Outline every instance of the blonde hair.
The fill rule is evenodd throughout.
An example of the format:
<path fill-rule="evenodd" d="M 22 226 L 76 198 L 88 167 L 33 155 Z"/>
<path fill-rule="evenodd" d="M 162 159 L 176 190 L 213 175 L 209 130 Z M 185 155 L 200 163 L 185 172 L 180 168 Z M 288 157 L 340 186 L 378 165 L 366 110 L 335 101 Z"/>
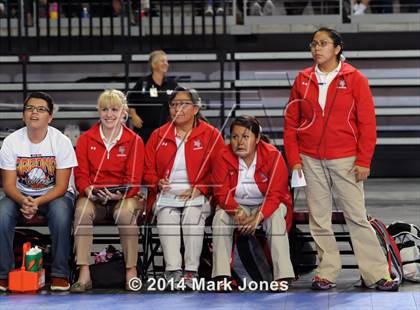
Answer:
<path fill-rule="evenodd" d="M 165 56 L 166 58 L 167 54 L 162 50 L 158 50 L 151 52 L 149 55 L 149 59 L 148 63 L 151 70 L 152 72 L 153 70 L 153 69 L 152 65 L 157 62 L 160 57 Z"/>
<path fill-rule="evenodd" d="M 98 109 L 100 109 L 105 106 L 111 106 L 122 107 L 124 111 L 128 111 L 127 99 L 123 92 L 122 92 L 118 90 L 112 89 L 110 90 L 106 90 L 100 94 L 99 98 L 98 99 Z"/>

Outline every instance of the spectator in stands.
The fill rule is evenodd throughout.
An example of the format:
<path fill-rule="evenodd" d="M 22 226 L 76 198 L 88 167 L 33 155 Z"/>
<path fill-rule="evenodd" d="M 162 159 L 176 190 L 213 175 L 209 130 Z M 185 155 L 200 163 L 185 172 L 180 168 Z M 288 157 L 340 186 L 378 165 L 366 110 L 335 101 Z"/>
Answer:
<path fill-rule="evenodd" d="M 301 175 L 303 170 L 307 185 L 305 189 L 307 202 L 310 212 L 309 225 L 311 233 L 317 246 L 320 263 L 312 283 L 312 288 L 318 290 L 326 290 L 334 287 L 341 267 L 340 257 L 331 223 L 332 201 L 336 199 L 344 214 L 349 231 L 358 265 L 364 282 L 369 286 L 376 286 L 377 289 L 391 291 L 398 289 L 398 283 L 390 277 L 387 261 L 372 228 L 367 220 L 364 202 L 363 182 L 370 175 L 370 166 L 376 143 L 376 126 L 374 105 L 367 79 L 356 69 L 342 60 L 343 43 L 340 35 L 337 31 L 327 28 L 321 28 L 314 33 L 310 48 L 315 65 L 300 72 L 295 80 L 285 115 L 284 143 L 288 162 L 291 168 Z"/>
<path fill-rule="evenodd" d="M 352 0 L 352 9 L 353 15 L 361 15 L 365 14 L 367 9 L 369 5 L 369 1 L 371 0 Z"/>
<path fill-rule="evenodd" d="M 53 118 L 53 100 L 48 94 L 41 92 L 34 92 L 25 100 L 23 108 L 23 120 L 26 126 L 9 135 L 4 141 L 0 153 L 0 167 L 2 171 L 3 188 L 6 196 L 0 200 L 0 291 L 6 291 L 8 274 L 14 267 L 13 245 L 14 229 L 19 218 L 24 217 L 29 219 L 39 214 L 47 217 L 52 240 L 51 290 L 65 291 L 70 288 L 68 279 L 69 273 L 68 259 L 70 254 L 71 242 L 71 226 L 74 209 L 75 191 L 69 182 L 73 166 L 77 166 L 77 162 L 73 147 L 69 139 L 57 129 L 49 126 Z"/>
<path fill-rule="evenodd" d="M 159 127 L 168 121 L 169 112 L 168 99 L 171 94 L 178 84 L 174 79 L 166 77 L 169 66 L 167 56 L 165 52 L 161 50 L 151 52 L 149 59 L 149 65 L 151 70 L 151 74 L 139 80 L 134 87 L 132 91 L 128 94 L 129 108 L 131 118 L 136 131 L 143 139 L 146 144 L 153 130 Z"/>
<path fill-rule="evenodd" d="M 250 5 L 249 11 L 251 16 L 270 16 L 275 14 L 275 6 L 272 0 L 268 0 L 262 1 L 254 0 Z"/>
<path fill-rule="evenodd" d="M 154 131 L 149 140 L 146 147 L 145 172 L 144 181 L 149 187 L 148 212 L 152 210 L 157 219 L 157 226 L 166 266 L 164 275 L 169 284 L 173 281 L 175 289 L 183 276 L 186 287 L 192 287 L 193 279 L 197 278 L 203 239 L 205 217 L 209 214 L 207 198 L 210 194 L 210 164 L 212 156 L 223 147 L 224 143 L 219 131 L 208 123 L 200 114 L 201 99 L 195 90 L 178 87 L 171 95 L 169 101 L 170 115 L 172 120 Z M 182 264 L 180 230 L 182 226 L 185 254 L 184 252 L 184 273 L 182 269 Z"/>
<path fill-rule="evenodd" d="M 7 13 L 6 15 L 6 8 L 4 3 L 2 2 L 0 2 L 0 18 L 6 17 Z"/>
<path fill-rule="evenodd" d="M 214 9 L 213 9 L 214 7 L 216 11 L 216 15 L 223 15 L 224 11 L 223 5 L 222 1 L 207 0 L 207 3 L 205 11 L 205 15 L 210 16 L 214 15 Z"/>
<path fill-rule="evenodd" d="M 262 225 L 268 237 L 273 266 L 273 278 L 279 282 L 284 280 L 291 281 L 295 277 L 289 254 L 289 244 L 287 231 L 291 228 L 293 213 L 291 195 L 288 188 L 288 170 L 281 153 L 275 148 L 261 132 L 261 128 L 255 117 L 249 116 L 240 116 L 233 121 L 230 128 L 230 145 L 225 146 L 212 163 L 213 174 L 214 194 L 218 205 L 213 221 L 213 269 L 212 274 L 217 280 L 231 276 L 230 263 L 232 248 L 233 234 L 235 227 L 239 233 L 244 235 L 253 234 L 258 226 Z"/>
<path fill-rule="evenodd" d="M 98 97 L 98 109 L 100 121 L 82 135 L 77 142 L 76 153 L 80 165 L 75 170 L 75 180 L 80 196 L 76 203 L 75 218 L 74 223 L 76 262 L 80 269 L 78 281 L 71 286 L 71 291 L 81 293 L 92 288 L 89 267 L 92 245 L 93 224 L 106 218 L 107 214 L 112 214 L 114 219 L 118 226 L 126 267 L 126 282 L 137 276 L 138 238 L 139 229 L 137 225 L 137 219 L 142 210 L 142 202 L 135 197 L 138 192 L 143 173 L 144 153 L 144 147 L 142 139 L 124 125 L 122 121 L 125 115 L 126 99 L 123 93 L 117 90 L 106 90 Z M 121 190 L 114 191 L 109 188 L 121 185 Z"/>

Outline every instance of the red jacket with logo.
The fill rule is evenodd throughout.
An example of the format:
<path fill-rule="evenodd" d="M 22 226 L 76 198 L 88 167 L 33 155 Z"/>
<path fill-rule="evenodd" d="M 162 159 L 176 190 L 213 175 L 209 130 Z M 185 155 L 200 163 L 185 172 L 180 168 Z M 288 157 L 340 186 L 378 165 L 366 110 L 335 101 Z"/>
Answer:
<path fill-rule="evenodd" d="M 100 135 L 99 122 L 80 136 L 76 146 L 76 153 L 78 164 L 74 171 L 76 186 L 81 196 L 85 196 L 85 190 L 89 185 L 116 186 L 124 184 L 130 184 L 134 187 L 127 193 L 126 197 L 133 197 L 138 191 L 142 180 L 144 161 L 144 147 L 142 139 L 130 129 L 123 125 L 123 132 L 120 139 L 112 148 L 108 153 Z"/>
<path fill-rule="evenodd" d="M 211 175 L 211 158 L 224 146 L 224 142 L 218 129 L 203 121 L 199 121 L 198 126 L 194 127 L 189 137 L 185 142 L 185 158 L 188 177 L 190 184 L 198 189 L 206 196 L 210 195 Z M 156 198 L 159 180 L 163 178 L 169 178 L 174 162 L 177 150 L 175 134 L 175 126 L 171 123 L 167 123 L 153 132 L 146 145 L 145 167 L 144 181 L 149 187 L 148 209 L 150 210 Z"/>
<path fill-rule="evenodd" d="M 287 160 L 291 167 L 301 162 L 299 153 L 318 159 L 326 159 L 328 160 L 356 156 L 355 165 L 369 168 L 374 152 L 376 141 L 376 124 L 374 104 L 367 78 L 356 69 L 348 63 L 342 62 L 341 69 L 329 86 L 324 112 L 318 102 L 319 90 L 314 66 L 301 71 L 298 75 L 294 83 L 289 101 L 284 113 L 285 118 L 284 137 L 284 143 Z"/>
<path fill-rule="evenodd" d="M 261 211 L 266 219 L 279 207 L 280 203 L 284 203 L 288 210 L 286 216 L 286 220 L 288 231 L 291 228 L 293 215 L 292 202 L 291 196 L 288 185 L 288 170 L 284 160 L 280 152 L 271 144 L 260 141 L 257 147 L 257 159 L 256 168 L 254 176 L 255 181 L 260 191 L 264 196 L 264 200 L 262 204 Z M 239 206 L 235 199 L 235 193 L 238 181 L 239 167 L 239 159 L 233 152 L 230 145 L 226 145 L 223 149 L 212 162 L 213 170 L 214 195 L 219 207 L 232 214 Z"/>

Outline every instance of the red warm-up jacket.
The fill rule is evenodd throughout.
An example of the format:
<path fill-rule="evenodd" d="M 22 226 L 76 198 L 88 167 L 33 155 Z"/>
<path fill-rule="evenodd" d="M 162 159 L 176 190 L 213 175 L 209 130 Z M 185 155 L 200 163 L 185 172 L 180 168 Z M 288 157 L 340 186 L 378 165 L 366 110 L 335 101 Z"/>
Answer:
<path fill-rule="evenodd" d="M 280 203 L 284 203 L 287 208 L 286 220 L 288 231 L 291 228 L 293 215 L 292 202 L 291 196 L 288 185 L 288 170 L 284 160 L 280 152 L 272 145 L 266 142 L 260 141 L 257 147 L 257 159 L 256 168 L 254 176 L 255 181 L 260 191 L 264 196 L 264 200 L 262 204 L 261 211 L 265 218 L 270 217 L 273 212 L 279 207 Z M 214 195 L 219 207 L 232 214 L 239 206 L 235 198 L 235 193 L 237 185 L 239 170 L 239 159 L 233 152 L 230 145 L 226 145 L 222 151 L 212 160 L 212 174 L 214 186 Z"/>
<path fill-rule="evenodd" d="M 129 184 L 134 187 L 126 194 L 127 198 L 133 197 L 138 191 L 142 180 L 144 163 L 144 147 L 142 139 L 130 129 L 123 125 L 123 133 L 114 147 L 108 152 L 100 135 L 99 123 L 98 123 L 81 135 L 76 146 L 76 153 L 78 164 L 74 171 L 76 186 L 81 196 L 85 196 L 85 190 L 89 185 L 108 186 L 116 186 L 124 184 Z"/>
<path fill-rule="evenodd" d="M 209 196 L 211 189 L 211 158 L 224 147 L 224 142 L 218 129 L 203 121 L 199 121 L 197 126 L 193 128 L 192 132 L 185 142 L 185 158 L 188 177 L 190 184 L 201 191 L 204 195 Z M 154 131 L 148 141 L 146 147 L 145 166 L 144 183 L 149 186 L 148 209 L 150 211 L 156 198 L 158 190 L 158 183 L 160 179 L 169 178 L 174 162 L 177 150 L 175 131 L 175 126 L 171 123 L 167 123 Z"/>
<path fill-rule="evenodd" d="M 374 104 L 367 78 L 356 69 L 348 63 L 342 62 L 341 69 L 329 86 L 324 112 L 318 102 L 319 88 L 315 72 L 315 65 L 300 72 L 295 80 L 289 101 L 284 113 L 285 120 L 284 135 L 284 143 L 287 161 L 291 167 L 302 162 L 299 153 L 304 154 L 313 158 L 328 160 L 356 156 L 355 165 L 369 168 L 376 144 L 376 124 Z"/>

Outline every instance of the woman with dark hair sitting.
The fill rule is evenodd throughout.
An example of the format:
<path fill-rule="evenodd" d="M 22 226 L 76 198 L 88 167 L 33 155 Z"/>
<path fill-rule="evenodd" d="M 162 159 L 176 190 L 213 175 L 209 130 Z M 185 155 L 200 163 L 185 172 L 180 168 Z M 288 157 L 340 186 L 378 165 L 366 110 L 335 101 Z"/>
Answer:
<path fill-rule="evenodd" d="M 295 277 L 289 253 L 288 231 L 291 227 L 292 217 L 292 208 L 291 197 L 288 186 L 288 171 L 281 153 L 272 145 L 268 143 L 268 139 L 261 135 L 261 127 L 254 116 L 240 116 L 233 121 L 230 128 L 230 145 L 225 146 L 212 163 L 214 188 L 214 195 L 218 204 L 213 221 L 213 267 L 212 276 L 217 279 L 231 276 L 230 263 L 233 234 L 235 227 L 240 234 L 247 235 L 254 233 L 259 224 L 263 226 L 268 238 L 273 266 L 273 279 L 279 283 L 284 280 L 289 281 Z"/>
<path fill-rule="evenodd" d="M 210 193 L 210 161 L 215 152 L 223 147 L 224 143 L 219 130 L 207 123 L 200 115 L 201 100 L 196 90 L 177 87 L 170 97 L 169 102 L 169 110 L 171 121 L 165 124 L 153 132 L 146 146 L 145 172 L 144 179 L 145 184 L 149 186 L 148 212 L 152 210 L 157 220 L 157 226 L 166 265 L 165 272 L 165 277 L 172 289 L 176 289 L 182 277 L 186 286 L 192 287 L 193 280 L 198 278 L 198 269 L 203 241 L 204 227 L 204 222 L 209 212 L 207 198 Z M 184 272 L 182 266 L 183 258 L 181 254 L 181 227 L 183 233 L 184 251 Z"/>

